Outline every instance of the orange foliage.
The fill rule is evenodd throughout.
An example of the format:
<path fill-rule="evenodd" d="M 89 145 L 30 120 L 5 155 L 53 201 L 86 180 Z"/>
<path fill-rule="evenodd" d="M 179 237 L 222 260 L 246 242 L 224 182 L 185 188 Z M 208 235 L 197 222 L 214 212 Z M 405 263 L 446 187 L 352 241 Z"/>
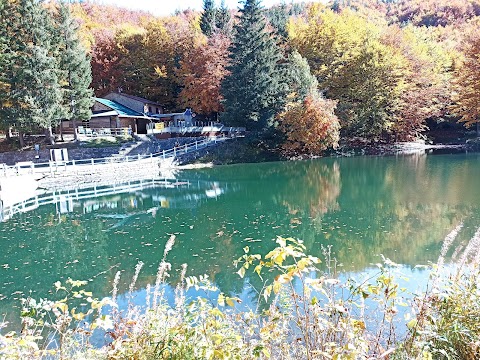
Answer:
<path fill-rule="evenodd" d="M 199 46 L 189 53 L 186 56 L 180 63 L 180 68 L 177 73 L 183 88 L 179 95 L 180 104 L 186 107 L 191 107 L 196 111 L 203 114 L 219 113 L 222 109 L 221 103 L 222 97 L 220 93 L 221 83 L 226 73 L 226 68 L 228 60 L 228 47 L 230 43 L 229 39 L 220 33 L 211 36 L 206 44 Z"/>
<path fill-rule="evenodd" d="M 99 30 L 94 33 L 94 38 L 95 40 L 91 50 L 92 82 L 91 86 L 93 87 L 97 96 L 103 96 L 112 91 L 117 91 L 119 84 L 119 80 L 121 77 L 121 71 L 118 66 L 119 64 L 119 50 L 116 43 L 115 35 L 110 30 Z"/>
<path fill-rule="evenodd" d="M 453 112 L 461 117 L 461 122 L 464 122 L 467 127 L 480 122 L 480 30 L 477 29 L 468 36 L 464 48 L 465 60 L 456 75 L 454 84 L 456 89 L 455 101 L 457 101 L 453 107 Z"/>
<path fill-rule="evenodd" d="M 331 147 L 336 148 L 338 144 L 340 126 L 339 121 L 334 112 L 336 105 L 336 101 L 324 99 L 319 96 L 308 95 L 303 103 L 297 103 L 289 105 L 286 110 L 281 116 L 281 121 L 280 128 L 285 134 L 286 140 L 283 145 L 283 149 L 288 156 L 305 154 L 312 155 L 317 155 Z"/>
<path fill-rule="evenodd" d="M 445 26 L 449 24 L 460 23 L 472 18 L 480 15 L 480 0 L 402 0 L 396 4 L 392 9 L 390 15 L 400 23 L 410 22 L 418 26 Z"/>

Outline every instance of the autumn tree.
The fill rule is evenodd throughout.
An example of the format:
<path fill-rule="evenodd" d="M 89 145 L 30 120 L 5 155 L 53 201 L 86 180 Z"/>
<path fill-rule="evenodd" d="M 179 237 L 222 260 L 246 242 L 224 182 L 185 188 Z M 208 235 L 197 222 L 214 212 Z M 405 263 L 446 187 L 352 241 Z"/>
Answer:
<path fill-rule="evenodd" d="M 116 37 L 120 51 L 119 68 L 122 75 L 118 84 L 126 92 L 161 102 L 167 109 L 178 109 L 177 98 L 181 89 L 179 80 L 177 76 L 177 70 L 180 66 L 180 61 L 189 53 L 194 50 L 202 35 L 196 24 L 194 14 L 186 12 L 173 17 L 163 18 L 149 23 L 145 30 L 132 33 L 121 33 Z"/>
<path fill-rule="evenodd" d="M 469 127 L 476 124 L 477 133 L 480 137 L 479 121 L 480 123 L 480 32 L 477 28 L 474 32 L 467 37 L 464 47 L 464 59 L 463 63 L 457 72 L 454 83 L 455 87 L 455 102 L 453 108 L 454 113 L 461 117 L 460 121 L 465 123 L 466 126 Z"/>
<path fill-rule="evenodd" d="M 281 120 L 280 129 L 284 132 L 286 139 L 282 147 L 287 156 L 310 155 L 318 155 L 329 148 L 336 148 L 339 141 L 339 135 L 340 125 L 338 119 L 334 113 L 336 102 L 331 100 L 324 99 L 314 92 L 313 92 L 306 97 L 304 101 L 290 104 L 280 116 Z"/>
<path fill-rule="evenodd" d="M 396 49 L 404 58 L 404 65 L 402 76 L 405 85 L 396 108 L 392 109 L 392 119 L 394 119 L 391 131 L 396 140 L 411 140 L 419 137 L 423 131 L 427 130 L 426 120 L 430 118 L 440 118 L 448 115 L 448 108 L 451 101 L 451 70 L 453 66 L 453 55 L 433 38 L 432 34 L 425 28 L 418 28 L 411 25 L 401 28 L 393 24 L 384 34 L 382 41 L 392 48 Z"/>
<path fill-rule="evenodd" d="M 211 36 L 205 44 L 202 44 L 186 55 L 184 59 L 180 61 L 180 66 L 178 73 L 182 87 L 179 97 L 179 105 L 183 107 L 191 107 L 197 112 L 204 114 L 213 116 L 222 111 L 220 87 L 222 81 L 226 73 L 226 69 L 228 58 L 228 47 L 230 43 L 228 38 L 220 33 L 216 33 Z"/>
<path fill-rule="evenodd" d="M 298 19 L 290 24 L 290 34 L 292 46 L 308 61 L 319 82 L 319 87 L 329 99 L 339 100 L 336 112 L 340 119 L 345 135 L 366 137 L 373 139 L 392 128 L 392 113 L 396 107 L 405 86 L 402 75 L 405 64 L 404 57 L 392 48 L 382 43 L 380 39 L 381 29 L 378 25 L 360 17 L 347 9 L 339 14 L 326 10 L 320 5 L 312 6 L 308 20 Z"/>
<path fill-rule="evenodd" d="M 260 4 L 259 0 L 246 0 L 243 7 L 240 11 L 238 22 L 234 29 L 234 35 L 230 51 L 230 64 L 227 68 L 228 72 L 222 84 L 223 103 L 225 111 L 222 115 L 222 120 L 226 123 L 238 126 L 245 126 L 249 129 L 265 129 L 272 125 L 275 115 L 284 107 L 286 91 L 286 84 L 282 77 L 284 72 L 280 63 L 282 55 L 272 35 L 267 29 L 267 23 Z"/>
<path fill-rule="evenodd" d="M 394 20 L 402 24 L 411 23 L 417 26 L 444 26 L 462 23 L 480 15 L 480 1 L 476 0 L 404 0 L 396 2 L 390 9 L 388 15 Z"/>
<path fill-rule="evenodd" d="M 121 78 L 121 70 L 119 66 L 121 54 L 119 47 L 117 45 L 115 33 L 111 30 L 105 29 L 96 31 L 93 33 L 94 41 L 91 50 L 91 61 L 92 81 L 91 85 L 97 96 L 103 96 L 113 91 L 117 91 Z"/>

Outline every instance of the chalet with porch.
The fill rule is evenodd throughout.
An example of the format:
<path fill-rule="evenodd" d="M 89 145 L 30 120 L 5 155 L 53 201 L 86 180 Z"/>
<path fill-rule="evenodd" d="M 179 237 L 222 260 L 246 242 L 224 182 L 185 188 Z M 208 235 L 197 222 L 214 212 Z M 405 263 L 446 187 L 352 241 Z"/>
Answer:
<path fill-rule="evenodd" d="M 112 129 L 123 128 L 130 128 L 134 133 L 143 134 L 147 134 L 147 124 L 151 123 L 155 119 L 138 111 L 137 111 L 118 102 L 104 98 L 95 98 L 95 102 L 93 108 L 93 113 L 91 118 L 88 123 L 88 128 L 93 129 L 99 129 L 108 128 Z"/>
<path fill-rule="evenodd" d="M 148 134 L 157 138 L 165 138 L 181 136 L 210 136 L 222 134 L 243 133 L 245 129 L 226 127 L 219 123 L 211 122 L 193 121 L 191 113 L 171 113 L 165 114 L 162 105 L 144 98 L 122 93 L 110 93 L 103 98 L 95 98 L 92 117 L 89 121 L 85 122 L 81 126 L 77 128 L 78 134 L 89 136 L 102 136 L 132 134 Z"/>

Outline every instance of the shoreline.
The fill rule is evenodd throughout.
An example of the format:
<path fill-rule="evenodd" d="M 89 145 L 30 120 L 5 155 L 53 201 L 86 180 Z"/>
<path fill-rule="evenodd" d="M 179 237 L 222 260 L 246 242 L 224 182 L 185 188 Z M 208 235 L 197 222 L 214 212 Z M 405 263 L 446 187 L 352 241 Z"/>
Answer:
<path fill-rule="evenodd" d="M 228 149 L 229 145 L 223 144 L 218 144 L 208 149 L 204 149 L 192 152 L 193 153 L 178 156 L 175 165 L 171 168 L 181 170 L 187 170 L 205 168 L 221 165 L 264 162 L 275 161 L 292 161 L 336 157 L 371 156 L 387 156 L 423 154 L 442 151 L 455 153 L 460 151 L 471 152 L 480 151 L 480 140 L 458 144 L 426 144 L 423 142 L 414 141 L 410 142 L 401 142 L 390 144 L 365 144 L 361 146 L 352 146 L 348 144 L 341 145 L 338 149 L 329 151 L 322 155 L 305 155 L 293 156 L 288 158 L 282 157 L 278 152 L 276 156 L 274 151 L 269 153 L 270 157 L 259 154 L 255 154 L 247 159 L 236 151 L 232 154 Z M 4 160 L 3 163 L 10 166 L 14 165 L 13 160 L 17 163 L 29 161 L 33 162 L 37 162 L 34 151 L 14 151 L 8 152 L 0 153 L 0 161 Z M 79 146 L 73 149 L 75 155 L 71 157 L 77 159 L 88 159 L 96 157 L 100 154 L 108 156 L 115 156 L 113 147 L 108 149 L 101 148 L 97 149 L 93 148 L 84 148 Z M 240 144 L 240 146 L 249 147 L 249 144 Z M 46 154 L 43 154 L 42 159 L 43 161 Z M 5 161 L 7 159 L 11 161 Z"/>

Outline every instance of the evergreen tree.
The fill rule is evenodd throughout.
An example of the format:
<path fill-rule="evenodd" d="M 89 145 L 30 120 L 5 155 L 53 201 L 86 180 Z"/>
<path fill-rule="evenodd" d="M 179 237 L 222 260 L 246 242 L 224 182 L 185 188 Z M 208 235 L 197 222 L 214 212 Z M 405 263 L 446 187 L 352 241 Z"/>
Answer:
<path fill-rule="evenodd" d="M 47 137 L 51 137 L 51 129 L 58 121 L 61 110 L 61 94 L 58 79 L 58 65 L 52 50 L 52 23 L 50 18 L 40 2 L 33 0 L 8 0 L 0 10 L 0 37 L 6 38 L 6 50 L 5 55 L 7 60 L 1 70 L 1 77 L 5 80 L 7 102 L 2 104 L 1 112 L 3 121 L 9 126 L 14 124 L 19 132 L 20 145 L 24 146 L 23 134 L 27 131 L 41 128 L 46 129 Z"/>
<path fill-rule="evenodd" d="M 222 33 L 225 35 L 229 36 L 231 33 L 231 17 L 229 9 L 226 7 L 225 0 L 221 0 L 220 7 L 217 9 L 215 19 L 216 28 Z"/>
<path fill-rule="evenodd" d="M 215 31 L 216 17 L 216 12 L 215 5 L 213 0 L 203 0 L 203 11 L 200 20 L 200 27 L 202 31 L 205 35 L 209 37 Z"/>
<path fill-rule="evenodd" d="M 262 11 L 259 0 L 246 0 L 243 7 L 240 11 L 239 21 L 234 30 L 234 36 L 230 52 L 230 64 L 228 68 L 229 74 L 225 78 L 222 84 L 222 93 L 224 97 L 224 107 L 225 111 L 222 115 L 222 120 L 232 125 L 245 126 L 249 129 L 264 130 L 273 124 L 274 117 L 284 106 L 286 93 L 288 89 L 283 78 L 285 72 L 280 64 L 282 57 L 280 50 L 271 34 L 266 28 L 267 23 Z"/>
<path fill-rule="evenodd" d="M 88 120 L 91 116 L 91 108 L 93 104 L 93 90 L 89 87 L 92 81 L 92 74 L 90 60 L 77 35 L 78 25 L 76 21 L 72 16 L 68 7 L 65 3 L 61 2 L 57 14 L 56 21 L 59 45 L 59 55 L 61 75 L 62 93 L 62 104 L 64 108 L 64 118 L 72 121 L 74 129 L 76 126 L 76 121 Z"/>
<path fill-rule="evenodd" d="M 268 9 L 267 14 L 270 23 L 274 28 L 277 34 L 284 40 L 288 39 L 287 24 L 289 17 L 289 12 L 285 3 L 283 0 L 280 5 L 272 7 L 273 8 Z"/>
<path fill-rule="evenodd" d="M 308 96 L 313 94 L 318 95 L 318 82 L 315 76 L 311 74 L 311 70 L 307 60 L 300 55 L 295 49 L 289 56 L 288 67 L 288 72 L 291 95 L 291 101 L 296 102 L 303 102 Z"/>

